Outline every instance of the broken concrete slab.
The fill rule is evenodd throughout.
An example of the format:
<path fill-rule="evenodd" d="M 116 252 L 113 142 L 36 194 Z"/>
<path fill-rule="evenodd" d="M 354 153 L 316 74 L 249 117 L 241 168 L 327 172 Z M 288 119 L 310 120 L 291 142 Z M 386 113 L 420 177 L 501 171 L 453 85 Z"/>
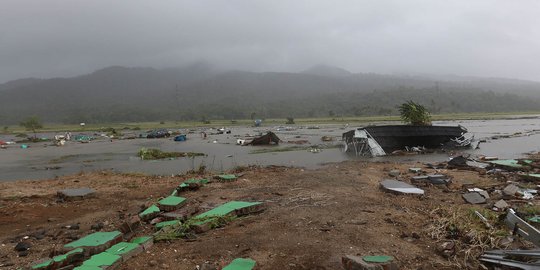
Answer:
<path fill-rule="evenodd" d="M 198 179 L 193 178 L 187 180 L 182 183 L 177 187 L 177 191 L 180 192 L 187 190 L 194 190 L 198 189 L 209 182 L 208 179 L 204 178 Z"/>
<path fill-rule="evenodd" d="M 448 184 L 450 181 L 446 175 L 438 174 L 430 174 L 432 175 L 428 175 L 428 177 L 429 181 L 433 184 Z"/>
<path fill-rule="evenodd" d="M 486 199 L 481 195 L 477 192 L 470 192 L 462 195 L 463 199 L 467 202 L 473 204 L 481 204 L 486 203 Z"/>
<path fill-rule="evenodd" d="M 389 176 L 394 177 L 398 177 L 400 175 L 400 171 L 398 170 L 391 170 L 388 174 Z"/>
<path fill-rule="evenodd" d="M 471 188 L 467 190 L 470 192 L 476 192 L 483 196 L 485 199 L 489 199 L 490 197 L 488 192 L 482 189 L 478 188 Z"/>
<path fill-rule="evenodd" d="M 540 174 L 520 174 L 519 177 L 525 180 L 530 181 L 540 181 Z"/>
<path fill-rule="evenodd" d="M 418 173 L 422 172 L 422 169 L 420 168 L 409 168 L 409 172 L 414 173 Z"/>
<path fill-rule="evenodd" d="M 187 200 L 186 198 L 171 195 L 159 201 L 158 200 L 158 205 L 159 209 L 168 212 L 173 211 L 183 206 Z"/>
<path fill-rule="evenodd" d="M 81 199 L 92 195 L 96 192 L 93 189 L 86 187 L 83 188 L 67 189 L 61 190 L 57 192 L 57 196 L 66 200 L 73 199 Z"/>
<path fill-rule="evenodd" d="M 203 213 L 196 216 L 195 219 L 198 220 L 194 225 L 194 230 L 200 233 L 207 231 L 211 229 L 211 223 L 221 218 L 229 216 L 240 216 L 257 213 L 263 211 L 265 208 L 264 204 L 260 202 L 250 202 L 236 201 L 232 201 L 224 204 L 220 206 Z"/>
<path fill-rule="evenodd" d="M 254 268 L 256 264 L 256 261 L 249 258 L 236 258 L 238 259 L 234 259 L 229 265 L 225 266 L 222 270 L 250 270 Z"/>
<path fill-rule="evenodd" d="M 142 220 L 146 221 L 155 218 L 161 211 L 157 205 L 152 205 L 139 214 L 139 216 Z"/>
<path fill-rule="evenodd" d="M 112 254 L 117 255 L 122 257 L 122 262 L 125 262 L 131 258 L 143 252 L 143 247 L 140 245 L 136 243 L 121 242 L 119 243 L 114 245 L 105 251 L 106 252 Z"/>
<path fill-rule="evenodd" d="M 494 204 L 494 208 L 495 207 L 502 210 L 506 209 L 507 208 L 511 206 L 504 200 L 502 199 L 498 201 Z"/>
<path fill-rule="evenodd" d="M 388 191 L 396 193 L 405 194 L 423 195 L 424 194 L 424 190 L 418 188 L 407 183 L 395 180 L 383 180 L 380 184 L 381 188 Z"/>
<path fill-rule="evenodd" d="M 123 233 L 125 234 L 128 233 L 133 232 L 138 228 L 140 227 L 141 221 L 139 216 L 133 216 L 129 218 L 119 226 L 119 230 Z"/>
<path fill-rule="evenodd" d="M 122 257 L 118 255 L 113 254 L 106 252 L 102 252 L 100 253 L 92 256 L 87 260 L 83 262 L 82 267 L 98 267 L 102 269 L 114 269 L 119 266 L 119 265 L 122 261 Z M 77 269 L 88 269 L 86 268 L 74 268 Z"/>
<path fill-rule="evenodd" d="M 180 224 L 180 221 L 178 220 L 173 220 L 169 221 L 166 221 L 160 222 L 155 225 L 155 229 L 158 230 L 162 229 L 162 228 L 174 225 Z"/>
<path fill-rule="evenodd" d="M 51 259 L 45 261 L 41 263 L 35 265 L 30 268 L 32 269 L 56 269 L 61 268 L 79 261 L 82 261 L 84 257 L 84 251 L 82 248 L 78 248 L 64 254 L 56 256 Z"/>
<path fill-rule="evenodd" d="M 418 184 L 422 183 L 425 184 L 430 182 L 429 179 L 430 178 L 426 175 L 422 175 L 420 176 L 414 176 L 411 178 L 411 182 L 414 183 L 418 183 Z"/>
<path fill-rule="evenodd" d="M 362 257 L 353 255 L 347 255 L 342 258 L 342 264 L 345 270 L 398 270 L 399 266 L 393 260 L 387 260 L 389 256 L 384 256 L 384 258 L 381 256 L 368 256 Z M 369 261 L 371 259 L 368 257 L 380 257 L 385 260 L 381 260 L 377 258 L 375 262 L 368 262 L 363 258 L 367 257 Z M 378 261 L 383 261 L 379 263 Z"/>
<path fill-rule="evenodd" d="M 511 184 L 507 186 L 503 189 L 503 191 L 504 195 L 511 196 L 515 196 L 518 192 L 520 190 L 518 186 Z"/>
<path fill-rule="evenodd" d="M 199 215 L 196 216 L 197 219 L 208 217 L 222 217 L 228 215 L 232 213 L 236 215 L 240 214 L 240 215 L 244 214 L 257 212 L 262 210 L 260 207 L 264 205 L 260 202 L 250 202 L 236 201 L 232 201 L 224 204 Z M 248 211 L 242 211 L 244 210 L 250 210 Z"/>
<path fill-rule="evenodd" d="M 193 205 L 190 207 L 185 207 L 172 212 L 168 212 L 162 213 L 160 215 L 165 221 L 172 220 L 177 220 L 184 221 L 190 218 L 199 211 L 199 207 L 197 206 L 193 206 Z"/>
<path fill-rule="evenodd" d="M 99 253 L 105 250 L 115 244 L 121 242 L 122 238 L 122 233 L 119 231 L 114 231 L 110 232 L 96 232 L 88 235 L 80 239 L 64 245 L 64 250 L 70 250 L 78 248 L 84 249 L 86 257 L 88 256 Z"/>
<path fill-rule="evenodd" d="M 489 163 L 495 166 L 501 167 L 507 169 L 514 169 L 512 170 L 518 169 L 522 169 L 524 166 L 525 165 L 532 163 L 532 160 L 520 160 L 511 159 L 507 160 L 498 160 L 490 161 Z"/>
<path fill-rule="evenodd" d="M 143 237 L 138 237 L 131 240 L 131 243 L 134 243 L 140 245 L 145 251 L 150 249 L 153 245 L 153 237 L 151 236 L 141 236 Z"/>
<path fill-rule="evenodd" d="M 214 176 L 214 178 L 219 180 L 222 181 L 233 181 L 237 179 L 237 176 L 233 174 L 221 174 L 223 175 L 218 175 Z"/>

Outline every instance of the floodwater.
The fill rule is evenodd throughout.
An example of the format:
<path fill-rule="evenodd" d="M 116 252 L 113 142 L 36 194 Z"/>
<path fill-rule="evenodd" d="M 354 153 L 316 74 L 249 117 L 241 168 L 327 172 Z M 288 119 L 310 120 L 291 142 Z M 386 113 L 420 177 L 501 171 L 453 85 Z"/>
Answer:
<path fill-rule="evenodd" d="M 52 146 L 51 142 L 33 143 L 26 149 L 22 149 L 19 144 L 11 145 L 4 149 L 0 149 L 0 181 L 48 179 L 63 175 L 92 171 L 111 170 L 116 172 L 161 175 L 181 174 L 189 170 L 197 170 L 201 166 L 205 166 L 207 170 L 218 172 L 238 166 L 255 165 L 275 165 L 314 168 L 326 163 L 338 162 L 355 158 L 342 152 L 339 147 L 342 133 L 360 125 L 352 124 L 347 127 L 340 125 L 320 125 L 319 129 L 293 126 L 292 130 L 281 127 L 233 127 L 230 134 L 211 135 L 217 130 L 203 129 L 209 134 L 206 140 L 202 138 L 198 129 L 188 134 L 188 140 L 183 142 L 174 142 L 172 138 L 119 140 L 97 139 L 89 143 L 67 142 L 65 146 L 60 147 Z M 467 128 L 477 139 L 498 136 L 502 138 L 488 140 L 480 145 L 480 149 L 464 151 L 473 155 L 496 156 L 500 158 L 518 158 L 529 152 L 540 151 L 540 116 L 529 117 L 525 119 L 449 121 L 434 122 L 435 125 L 461 125 Z M 205 153 L 204 157 L 170 159 L 171 160 L 142 160 L 135 155 L 142 147 L 159 149 L 163 151 L 192 152 Z M 236 140 L 261 133 L 272 130 L 285 142 L 277 146 L 237 146 Z M 407 160 L 430 161 L 434 162 L 448 160 L 448 154 L 433 154 L 398 157 L 385 157 L 374 159 L 392 161 Z M 275 152 L 276 149 L 289 148 L 294 146 L 303 147 L 294 151 Z M 287 141 L 308 140 L 308 144 L 299 145 L 287 143 Z M 334 138 L 334 142 L 321 142 L 321 136 L 330 136 Z M 14 136 L 0 135 L 0 140 L 7 141 L 14 140 Z M 312 145 L 321 152 L 312 153 L 307 148 Z M 39 134 L 40 137 L 51 137 L 55 134 Z M 504 137 L 517 133 L 522 133 L 517 136 Z M 267 151 L 273 152 L 253 153 L 253 151 Z"/>

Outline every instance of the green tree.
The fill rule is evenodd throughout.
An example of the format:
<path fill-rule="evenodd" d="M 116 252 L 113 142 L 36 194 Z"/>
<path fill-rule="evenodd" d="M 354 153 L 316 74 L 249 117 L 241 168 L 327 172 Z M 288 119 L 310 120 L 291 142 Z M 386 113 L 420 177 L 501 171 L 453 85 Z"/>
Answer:
<path fill-rule="evenodd" d="M 295 124 L 294 119 L 293 117 L 288 117 L 286 118 L 287 120 L 286 124 Z"/>
<path fill-rule="evenodd" d="M 401 116 L 402 121 L 408 124 L 415 125 L 431 125 L 431 117 L 429 112 L 424 106 L 410 100 L 405 103 L 401 104 L 398 108 Z"/>
<path fill-rule="evenodd" d="M 31 131 L 34 133 L 34 138 L 36 138 L 36 131 L 39 129 L 43 128 L 43 126 L 40 120 L 37 116 L 32 116 L 19 123 L 21 124 L 18 124 L 26 129 L 26 130 Z"/>

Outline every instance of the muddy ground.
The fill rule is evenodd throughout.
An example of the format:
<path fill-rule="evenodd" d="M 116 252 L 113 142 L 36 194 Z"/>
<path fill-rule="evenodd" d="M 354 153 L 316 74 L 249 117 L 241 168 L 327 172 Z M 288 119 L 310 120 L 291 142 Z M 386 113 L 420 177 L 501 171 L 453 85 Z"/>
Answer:
<path fill-rule="evenodd" d="M 403 269 L 439 269 L 478 268 L 476 257 L 483 247 L 456 243 L 456 253 L 445 258 L 438 248 L 445 241 L 462 241 L 445 239 L 444 229 L 438 228 L 442 220 L 470 220 L 471 205 L 465 203 L 461 197 L 464 183 L 483 188 L 502 184 L 492 176 L 472 171 L 423 169 L 429 173 L 445 173 L 451 176 L 453 181 L 448 187 L 425 186 L 426 196 L 396 195 L 382 191 L 379 186 L 380 180 L 390 178 L 388 172 L 397 168 L 402 173 L 398 178 L 408 181 L 413 174 L 407 171 L 409 167 L 425 167 L 419 163 L 404 163 L 348 161 L 328 165 L 316 170 L 281 167 L 257 167 L 245 168 L 243 176 L 231 183 L 212 182 L 198 190 L 181 193 L 191 202 L 184 207 L 198 208 L 200 212 L 231 200 L 260 201 L 268 206 L 263 213 L 239 218 L 221 228 L 197 235 L 196 239 L 156 243 L 152 249 L 121 265 L 121 269 L 193 269 L 204 263 L 223 265 L 238 257 L 249 257 L 257 261 L 257 269 L 341 269 L 341 256 L 348 254 L 394 256 Z M 114 230 L 125 218 L 140 212 L 142 207 L 170 194 L 174 187 L 192 175 L 161 177 L 98 172 L 68 176 L 42 181 L 24 181 L 0 183 L 0 269 L 12 269 L 27 266 L 49 255 L 64 244 L 92 232 L 91 226 L 100 223 L 104 224 L 103 230 Z M 61 202 L 55 195 L 59 189 L 89 187 L 97 191 L 95 196 L 82 200 Z M 20 257 L 13 247 L 26 236 L 32 245 L 28 256 Z M 151 225 L 146 224 L 136 235 L 146 235 L 153 232 Z M 64 228 L 78 223 L 81 227 L 75 230 Z M 482 227 L 482 222 L 472 219 L 476 226 Z M 476 208 L 485 209 L 485 205 Z"/>

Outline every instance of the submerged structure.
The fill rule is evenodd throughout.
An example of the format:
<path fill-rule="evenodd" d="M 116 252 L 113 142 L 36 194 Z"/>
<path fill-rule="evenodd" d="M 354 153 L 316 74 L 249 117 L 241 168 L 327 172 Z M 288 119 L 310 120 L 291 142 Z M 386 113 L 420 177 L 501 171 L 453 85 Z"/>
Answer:
<path fill-rule="evenodd" d="M 270 145 L 275 144 L 275 145 L 279 144 L 280 140 L 278 136 L 274 133 L 270 131 L 266 134 L 255 138 L 249 142 L 244 143 L 247 145 Z"/>
<path fill-rule="evenodd" d="M 455 146 L 462 147 L 470 145 L 471 139 L 465 139 L 463 135 L 468 132 L 463 126 L 427 126 L 405 125 L 385 125 L 383 126 L 372 126 L 362 127 L 342 134 L 342 138 L 345 144 L 345 151 L 356 153 L 356 155 L 369 156 L 382 156 L 397 150 L 411 149 L 416 147 L 420 148 L 431 149 L 439 148 L 443 146 Z"/>

